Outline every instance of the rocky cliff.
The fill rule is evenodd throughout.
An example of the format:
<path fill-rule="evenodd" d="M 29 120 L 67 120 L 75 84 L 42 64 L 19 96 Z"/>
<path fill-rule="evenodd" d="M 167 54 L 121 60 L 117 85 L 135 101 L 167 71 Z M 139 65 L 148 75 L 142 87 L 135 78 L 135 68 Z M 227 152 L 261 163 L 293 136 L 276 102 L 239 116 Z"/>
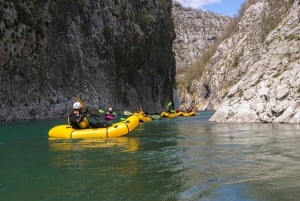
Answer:
<path fill-rule="evenodd" d="M 248 0 L 244 5 L 240 18 L 230 37 L 224 40 L 218 47 L 208 63 L 204 68 L 201 78 L 194 80 L 190 83 L 189 88 L 196 101 L 202 105 L 203 109 L 217 109 L 217 111 L 211 119 L 211 121 L 231 122 L 273 122 L 292 123 L 299 122 L 300 118 L 300 20 L 300 0 L 285 0 L 281 1 L 273 0 Z"/>
<path fill-rule="evenodd" d="M 195 62 L 198 57 L 207 50 L 224 30 L 224 28 L 229 22 L 231 18 L 200 10 L 195 10 L 187 8 L 182 7 L 179 3 L 175 2 L 172 8 L 172 13 L 174 22 L 176 37 L 173 44 L 173 49 L 175 53 L 176 67 L 179 74 L 182 68 L 188 68 L 191 64 Z"/>
<path fill-rule="evenodd" d="M 95 0 L 80 1 L 76 0 L 56 1 L 20 1 L 12 0 L 8 1 L 0 0 L 0 92 L 0 120 L 37 119 L 64 117 L 71 109 L 73 96 L 81 98 L 92 109 L 112 107 L 117 111 L 130 110 L 136 110 L 139 105 L 150 111 L 160 111 L 170 99 L 175 85 L 175 57 L 171 47 L 175 36 L 171 12 L 172 5 L 171 0 L 119 0 L 109 1 Z"/>

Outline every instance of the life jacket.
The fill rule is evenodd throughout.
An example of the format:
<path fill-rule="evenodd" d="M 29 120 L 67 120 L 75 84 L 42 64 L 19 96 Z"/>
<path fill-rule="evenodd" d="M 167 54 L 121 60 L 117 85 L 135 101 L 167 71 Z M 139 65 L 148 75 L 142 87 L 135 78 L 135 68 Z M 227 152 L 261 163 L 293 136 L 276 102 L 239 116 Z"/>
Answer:
<path fill-rule="evenodd" d="M 78 125 L 72 125 L 72 123 L 70 121 L 70 115 L 69 113 L 67 120 L 68 120 L 68 124 L 74 128 L 78 128 L 79 125 L 79 128 L 84 129 L 84 128 L 88 128 L 89 126 L 89 122 L 87 117 L 84 117 L 82 121 L 78 123 L 80 124 Z"/>
<path fill-rule="evenodd" d="M 89 126 L 89 122 L 87 117 L 84 117 L 82 121 L 80 122 L 79 123 L 80 128 L 85 129 L 83 128 L 88 128 Z"/>

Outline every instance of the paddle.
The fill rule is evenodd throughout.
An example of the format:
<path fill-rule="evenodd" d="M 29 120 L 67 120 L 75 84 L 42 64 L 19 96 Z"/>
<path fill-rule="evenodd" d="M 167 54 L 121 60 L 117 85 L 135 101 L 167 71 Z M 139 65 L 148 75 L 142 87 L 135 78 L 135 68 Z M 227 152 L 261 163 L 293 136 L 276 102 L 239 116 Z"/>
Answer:
<path fill-rule="evenodd" d="M 98 125 L 101 125 L 99 124 L 104 125 L 102 124 L 104 123 L 100 122 L 99 121 L 95 116 L 94 114 L 93 114 L 88 110 L 86 105 L 84 101 L 83 101 L 79 98 L 75 97 L 71 97 L 76 101 L 79 102 L 83 108 L 85 108 L 88 113 L 93 117 Z"/>
<path fill-rule="evenodd" d="M 128 111 L 124 111 L 124 115 L 128 116 L 133 115 L 133 113 Z"/>
<path fill-rule="evenodd" d="M 156 120 L 160 119 L 160 115 L 146 115 L 150 117 L 151 117 L 151 118 Z M 133 115 L 133 113 L 128 111 L 124 111 L 124 115 L 128 116 Z"/>
<path fill-rule="evenodd" d="M 153 119 L 157 120 L 161 118 L 161 116 L 159 115 L 147 115 L 149 116 Z"/>
<path fill-rule="evenodd" d="M 173 102 L 169 101 L 167 106 L 169 110 L 170 113 L 174 113 L 177 112 L 173 109 L 171 109 L 172 103 Z"/>

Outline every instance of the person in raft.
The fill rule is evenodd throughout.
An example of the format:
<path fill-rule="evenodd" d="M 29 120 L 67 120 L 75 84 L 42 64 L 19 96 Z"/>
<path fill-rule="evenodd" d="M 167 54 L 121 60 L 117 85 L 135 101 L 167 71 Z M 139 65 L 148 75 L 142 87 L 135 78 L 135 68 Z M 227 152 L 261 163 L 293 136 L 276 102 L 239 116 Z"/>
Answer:
<path fill-rule="evenodd" d="M 81 104 L 79 102 L 75 102 L 73 105 L 73 109 L 72 113 L 68 115 L 68 119 L 69 125 L 73 126 L 71 127 L 77 129 L 81 129 L 88 128 L 89 126 L 89 122 L 87 117 L 86 116 L 87 110 L 82 108 Z"/>
<path fill-rule="evenodd" d="M 144 115 L 145 115 L 145 114 L 142 107 L 139 107 L 138 113 Z"/>
<path fill-rule="evenodd" d="M 173 104 L 170 100 L 166 108 L 166 112 L 171 113 L 175 113 L 176 111 L 174 109 Z"/>
<path fill-rule="evenodd" d="M 187 112 L 187 109 L 184 104 L 180 104 L 178 112 Z"/>
<path fill-rule="evenodd" d="M 103 122 L 97 122 L 96 124 L 92 122 L 89 122 L 88 118 L 86 117 L 87 111 L 87 109 L 86 108 L 82 108 L 82 106 L 79 102 L 75 102 L 73 105 L 73 109 L 72 113 L 68 115 L 68 121 L 70 126 L 75 129 L 83 129 L 92 127 L 93 128 L 104 128 L 110 126 L 110 124 Z"/>
<path fill-rule="evenodd" d="M 148 113 L 146 111 L 145 113 L 142 107 L 139 107 L 138 113 L 146 117 L 148 116 Z"/>
<path fill-rule="evenodd" d="M 116 116 L 117 116 L 115 112 L 114 113 L 112 107 L 110 107 L 106 113 L 104 119 L 108 121 L 110 120 L 114 120 Z"/>
<path fill-rule="evenodd" d="M 189 113 L 195 110 L 196 108 L 195 101 L 192 101 L 190 104 L 189 108 L 187 110 L 188 114 Z"/>

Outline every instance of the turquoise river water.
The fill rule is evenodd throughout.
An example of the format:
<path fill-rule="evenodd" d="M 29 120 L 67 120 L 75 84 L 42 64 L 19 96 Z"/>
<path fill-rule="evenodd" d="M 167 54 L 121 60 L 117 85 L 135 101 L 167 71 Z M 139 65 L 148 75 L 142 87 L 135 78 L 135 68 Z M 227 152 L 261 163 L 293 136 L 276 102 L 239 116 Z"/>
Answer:
<path fill-rule="evenodd" d="M 207 122 L 213 112 L 200 112 L 194 117 L 179 117 L 175 119 L 156 120 L 149 123 L 142 123 L 131 133 L 125 137 L 107 139 L 57 140 L 48 139 L 47 133 L 51 127 L 58 124 L 65 123 L 65 120 L 55 120 L 27 122 L 0 123 L 0 200 L 5 201 L 115 201 L 261 201 L 295 201 L 300 199 L 300 125 L 268 124 L 239 124 L 219 123 Z"/>

